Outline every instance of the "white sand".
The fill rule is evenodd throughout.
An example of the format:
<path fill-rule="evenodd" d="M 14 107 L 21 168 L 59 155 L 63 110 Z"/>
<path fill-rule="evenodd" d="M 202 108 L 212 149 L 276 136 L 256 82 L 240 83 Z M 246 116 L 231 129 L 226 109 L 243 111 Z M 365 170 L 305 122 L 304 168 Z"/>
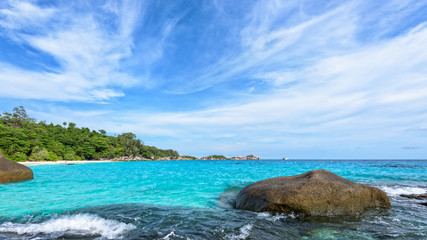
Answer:
<path fill-rule="evenodd" d="M 35 161 L 17 162 L 24 165 L 48 165 L 65 164 L 76 164 L 95 163 L 100 163 L 113 162 L 110 160 L 84 160 L 80 161 Z"/>

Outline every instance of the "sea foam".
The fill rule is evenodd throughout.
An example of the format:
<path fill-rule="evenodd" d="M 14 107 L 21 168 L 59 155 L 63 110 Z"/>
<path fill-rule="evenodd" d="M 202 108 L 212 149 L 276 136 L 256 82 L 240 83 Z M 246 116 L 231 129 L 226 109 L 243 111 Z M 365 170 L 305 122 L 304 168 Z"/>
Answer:
<path fill-rule="evenodd" d="M 397 186 L 393 187 L 383 186 L 385 187 L 381 187 L 387 194 L 392 195 L 411 194 L 423 194 L 427 192 L 427 190 L 423 188 L 417 187 L 407 187 Z"/>
<path fill-rule="evenodd" d="M 0 232 L 7 233 L 16 233 L 20 235 L 26 234 L 31 235 L 44 234 L 60 236 L 66 233 L 71 235 L 84 236 L 90 236 L 99 235 L 108 239 L 116 239 L 126 232 L 136 228 L 133 224 L 122 223 L 115 220 L 108 220 L 92 214 L 75 214 L 77 215 L 65 216 L 51 219 L 41 223 L 28 223 L 24 224 L 7 222 L 0 225 Z"/>
<path fill-rule="evenodd" d="M 174 232 L 175 231 L 172 231 L 169 233 L 164 237 L 161 239 L 168 240 L 169 240 L 170 237 L 175 235 Z"/>
<path fill-rule="evenodd" d="M 240 233 L 237 235 L 227 235 L 228 239 L 236 240 L 245 239 L 250 235 L 250 231 L 252 230 L 253 226 L 253 224 L 246 224 L 239 229 Z"/>
<path fill-rule="evenodd" d="M 259 218 L 267 219 L 268 220 L 273 221 L 277 221 L 283 219 L 295 219 L 296 217 L 294 213 L 287 214 L 281 213 L 272 214 L 268 212 L 261 212 L 257 214 Z"/>

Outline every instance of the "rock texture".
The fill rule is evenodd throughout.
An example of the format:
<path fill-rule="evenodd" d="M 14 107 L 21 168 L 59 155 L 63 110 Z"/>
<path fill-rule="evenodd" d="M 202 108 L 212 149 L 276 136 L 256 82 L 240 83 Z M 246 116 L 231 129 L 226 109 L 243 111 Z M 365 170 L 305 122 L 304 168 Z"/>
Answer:
<path fill-rule="evenodd" d="M 370 208 L 378 208 L 387 209 L 391 208 L 390 200 L 386 193 L 379 189 L 350 181 L 326 170 L 314 170 L 303 174 L 294 176 L 272 178 L 257 182 L 247 186 L 240 191 L 236 199 L 236 208 L 241 209 L 259 212 L 265 211 L 274 212 L 297 213 L 309 216 L 329 216 L 354 215 L 362 212 Z"/>
<path fill-rule="evenodd" d="M 0 184 L 4 183 L 20 181 L 24 180 L 33 179 L 33 173 L 31 169 L 21 164 L 8 160 L 0 150 Z"/>

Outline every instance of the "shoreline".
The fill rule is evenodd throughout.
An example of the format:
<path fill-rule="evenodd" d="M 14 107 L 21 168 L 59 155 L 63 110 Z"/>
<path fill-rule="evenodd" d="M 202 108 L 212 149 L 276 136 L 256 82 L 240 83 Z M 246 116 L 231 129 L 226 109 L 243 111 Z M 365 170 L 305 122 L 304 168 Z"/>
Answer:
<path fill-rule="evenodd" d="M 101 163 L 114 162 L 111 160 L 90 160 L 72 161 L 61 160 L 59 161 L 35 161 L 17 162 L 18 163 L 27 166 L 46 165 L 60 165 L 77 164 L 96 163 Z"/>
<path fill-rule="evenodd" d="M 121 162 L 132 162 L 153 161 L 177 161 L 175 160 L 166 160 L 160 159 L 156 160 L 150 159 L 112 159 L 108 160 L 68 160 L 48 161 L 35 161 L 15 162 L 26 166 L 47 165 L 68 165 L 79 164 L 96 163 L 100 163 Z"/>
<path fill-rule="evenodd" d="M 35 161 L 15 162 L 26 166 L 49 165 L 69 165 L 76 164 L 99 163 L 120 162 L 153 161 L 205 161 L 207 160 L 196 159 L 192 160 L 188 159 L 181 159 L 165 160 L 161 159 L 156 160 L 152 159 L 143 159 L 139 160 L 129 159 L 113 159 L 109 160 L 70 160 L 48 161 Z M 330 160 L 322 159 L 292 159 L 292 161 L 427 161 L 427 159 L 356 159 L 328 159 Z M 262 160 L 285 161 L 289 161 L 291 160 L 271 159 L 259 159 Z M 211 159 L 217 161 L 230 161 L 223 159 Z"/>

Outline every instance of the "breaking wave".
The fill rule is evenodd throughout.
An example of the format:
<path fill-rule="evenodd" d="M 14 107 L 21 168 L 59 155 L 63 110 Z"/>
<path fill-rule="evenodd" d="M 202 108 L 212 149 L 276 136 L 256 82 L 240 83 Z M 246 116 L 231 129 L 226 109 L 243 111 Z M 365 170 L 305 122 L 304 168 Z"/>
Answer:
<path fill-rule="evenodd" d="M 7 222 L 0 225 L 0 233 L 15 233 L 21 235 L 37 235 L 41 234 L 46 235 L 50 235 L 53 237 L 60 237 L 65 235 L 80 236 L 101 236 L 108 239 L 116 239 L 121 237 L 121 235 L 136 228 L 133 224 L 128 224 L 113 220 L 104 219 L 96 215 L 88 214 L 75 214 L 77 215 L 66 216 L 62 216 L 58 218 L 54 218 L 41 223 L 15 223 Z"/>
<path fill-rule="evenodd" d="M 228 235 L 228 238 L 233 240 L 237 240 L 244 239 L 248 238 L 253 227 L 253 224 L 247 224 L 243 226 L 238 230 L 240 231 L 239 234 L 235 235 L 234 234 Z"/>
<path fill-rule="evenodd" d="M 417 187 L 410 187 L 396 186 L 392 187 L 386 186 L 381 187 L 388 195 L 390 195 L 413 194 L 423 194 L 427 192 L 427 190 L 423 188 Z"/>

